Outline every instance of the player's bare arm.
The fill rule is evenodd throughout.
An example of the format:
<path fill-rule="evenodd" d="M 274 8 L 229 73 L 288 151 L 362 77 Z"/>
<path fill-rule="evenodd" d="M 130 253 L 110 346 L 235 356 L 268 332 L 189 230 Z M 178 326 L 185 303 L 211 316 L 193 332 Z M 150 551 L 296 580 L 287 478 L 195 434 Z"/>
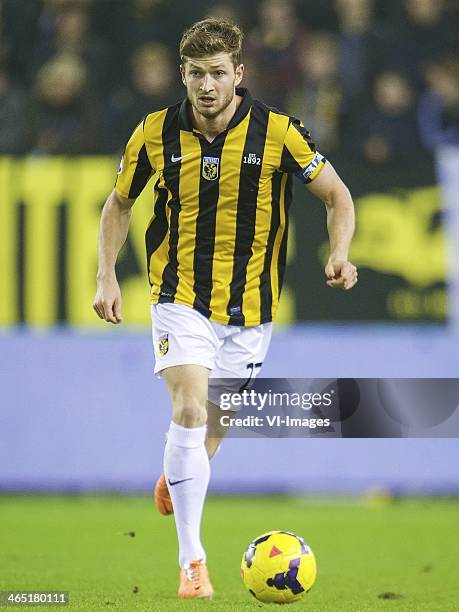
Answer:
<path fill-rule="evenodd" d="M 320 173 L 308 186 L 308 189 L 325 204 L 327 212 L 327 225 L 330 243 L 330 255 L 324 270 L 328 279 L 327 286 L 349 290 L 357 283 L 358 278 L 357 269 L 348 259 L 349 250 L 355 227 L 355 218 L 354 207 L 351 195 L 348 189 L 329 162 L 328 162 Z"/>
<path fill-rule="evenodd" d="M 93 307 L 99 317 L 107 322 L 118 324 L 122 322 L 122 302 L 120 288 L 116 276 L 115 264 L 119 252 L 126 240 L 129 228 L 132 206 L 135 200 L 123 197 L 114 189 L 107 199 L 102 212 L 99 233 L 98 253 L 99 261 L 97 276 L 97 289 Z"/>

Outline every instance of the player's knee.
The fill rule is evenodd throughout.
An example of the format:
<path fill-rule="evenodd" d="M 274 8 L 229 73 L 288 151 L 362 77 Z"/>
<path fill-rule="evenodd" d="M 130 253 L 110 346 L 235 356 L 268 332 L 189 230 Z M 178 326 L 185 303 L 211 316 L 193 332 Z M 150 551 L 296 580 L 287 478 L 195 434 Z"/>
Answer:
<path fill-rule="evenodd" d="M 188 397 L 184 398 L 175 398 L 173 405 L 173 421 L 185 427 L 197 427 L 205 424 L 207 420 L 207 411 L 206 413 L 205 405 L 196 398 Z"/>

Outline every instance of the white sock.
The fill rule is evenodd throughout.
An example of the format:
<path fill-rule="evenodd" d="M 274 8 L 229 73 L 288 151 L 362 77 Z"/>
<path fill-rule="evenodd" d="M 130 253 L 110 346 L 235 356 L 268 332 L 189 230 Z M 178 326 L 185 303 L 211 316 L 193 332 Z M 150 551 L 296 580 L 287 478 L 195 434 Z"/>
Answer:
<path fill-rule="evenodd" d="M 203 508 L 210 475 L 210 466 L 205 444 L 207 426 L 187 428 L 171 422 L 165 447 L 164 458 L 164 472 L 173 505 L 179 545 L 179 563 L 181 568 L 198 559 L 206 560 L 205 552 L 200 539 L 200 527 Z"/>

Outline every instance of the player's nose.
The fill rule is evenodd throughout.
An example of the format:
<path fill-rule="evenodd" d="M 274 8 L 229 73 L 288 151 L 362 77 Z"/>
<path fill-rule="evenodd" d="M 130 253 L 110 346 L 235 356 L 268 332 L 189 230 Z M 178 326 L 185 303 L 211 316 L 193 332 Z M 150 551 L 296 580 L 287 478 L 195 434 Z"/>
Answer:
<path fill-rule="evenodd" d="M 208 92 L 212 90 L 213 88 L 213 81 L 212 76 L 208 74 L 204 76 L 200 89 L 204 92 Z"/>

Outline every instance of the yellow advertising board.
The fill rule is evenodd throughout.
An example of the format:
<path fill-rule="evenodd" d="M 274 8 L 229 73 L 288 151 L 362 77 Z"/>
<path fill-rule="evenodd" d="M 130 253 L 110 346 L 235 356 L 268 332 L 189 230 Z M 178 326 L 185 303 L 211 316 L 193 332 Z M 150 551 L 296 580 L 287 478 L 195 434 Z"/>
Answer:
<path fill-rule="evenodd" d="M 69 158 L 47 157 L 13 158 L 3 157 L 0 161 L 0 325 L 6 327 L 23 324 L 42 329 L 64 322 L 77 327 L 102 327 L 92 308 L 97 264 L 97 238 L 101 208 L 113 185 L 117 162 L 112 157 L 89 157 Z M 431 187 L 387 194 L 375 193 L 357 199 L 358 223 L 351 254 L 354 264 L 388 277 L 397 276 L 403 284 L 388 292 L 386 298 L 387 319 L 403 319 L 446 316 L 446 262 L 443 225 L 432 226 L 440 210 L 439 188 Z M 149 285 L 147 279 L 144 234 L 153 213 L 152 185 L 144 190 L 134 207 L 127 246 L 123 248 L 118 261 L 119 276 L 123 299 L 123 319 L 130 325 L 149 326 Z M 283 292 L 279 316 L 279 323 L 293 322 L 299 309 L 301 292 L 311 290 L 299 261 L 312 254 L 303 252 L 307 244 L 295 240 L 295 228 L 291 218 L 288 262 L 294 262 Z M 319 237 L 316 254 L 317 284 L 323 284 L 323 262 L 328 252 L 328 245 Z"/>

